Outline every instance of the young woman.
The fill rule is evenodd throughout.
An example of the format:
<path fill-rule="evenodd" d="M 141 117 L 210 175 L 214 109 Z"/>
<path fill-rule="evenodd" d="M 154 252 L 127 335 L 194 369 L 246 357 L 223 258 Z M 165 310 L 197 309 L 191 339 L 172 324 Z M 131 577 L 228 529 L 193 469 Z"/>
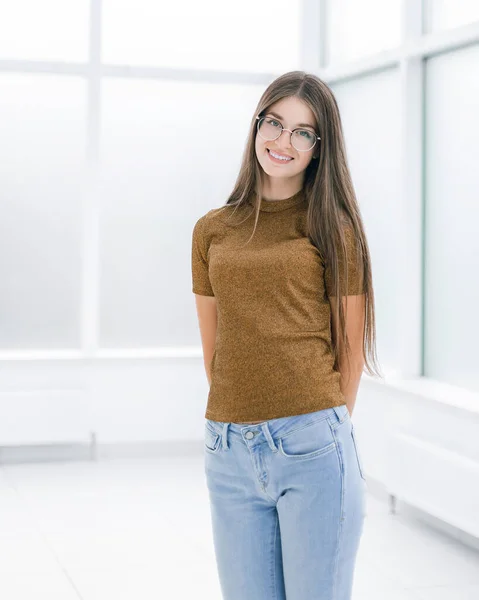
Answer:
<path fill-rule="evenodd" d="M 350 600 L 354 567 L 365 515 L 365 481 L 351 417 L 364 364 L 371 375 L 377 374 L 373 288 L 370 258 L 365 233 L 348 166 L 338 106 L 330 88 L 315 75 L 295 70 L 279 77 L 264 91 L 253 117 L 237 182 L 225 205 L 208 211 L 195 223 L 192 239 L 192 276 L 206 371 L 210 387 L 205 417 L 204 442 L 205 473 L 209 493 L 216 560 L 224 600 Z"/>

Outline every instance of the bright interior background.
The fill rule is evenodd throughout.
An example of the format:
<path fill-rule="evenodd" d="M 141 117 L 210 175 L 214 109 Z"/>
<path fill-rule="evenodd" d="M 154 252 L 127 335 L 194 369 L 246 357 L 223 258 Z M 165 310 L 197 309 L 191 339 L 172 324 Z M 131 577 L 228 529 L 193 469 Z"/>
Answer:
<path fill-rule="evenodd" d="M 479 223 L 479 0 L 273 0 L 230 2 L 223 0 L 3 0 L 0 4 L 0 514 L 11 528 L 25 524 L 17 509 L 23 490 L 5 487 L 11 462 L 161 456 L 179 484 L 174 508 L 191 535 L 206 538 L 188 505 L 190 480 L 198 481 L 198 471 L 183 478 L 173 457 L 201 455 L 208 390 L 191 281 L 191 234 L 197 218 L 226 201 L 237 175 L 253 110 L 267 85 L 280 74 L 295 68 L 316 73 L 332 87 L 340 108 L 349 162 L 371 251 L 376 310 L 378 357 L 385 377 L 381 381 L 363 374 L 353 417 L 360 455 L 369 490 L 395 504 L 401 499 L 459 540 L 479 546 L 479 371 L 478 365 Z M 133 461 L 129 470 L 115 472 L 127 482 L 122 489 L 106 476 L 93 461 L 65 466 L 62 484 L 46 464 L 20 469 L 27 491 L 38 487 L 53 531 L 67 514 L 79 529 L 123 522 L 116 502 L 123 488 L 131 528 L 151 526 L 142 509 L 130 508 L 128 492 L 163 494 L 165 472 Z M 382 518 L 373 535 L 375 549 L 405 581 L 409 574 L 390 547 L 402 548 L 421 582 L 450 577 L 456 584 L 469 582 L 458 562 L 438 545 L 442 563 L 424 546 L 401 533 L 391 537 L 388 520 Z M 97 513 L 96 498 L 74 473 L 91 475 L 96 494 L 111 493 L 111 511 Z M 6 537 L 4 555 L 12 562 L 25 556 L 41 570 L 41 560 Z M 107 540 L 98 532 L 91 556 L 116 561 Z M 107 599 L 113 579 L 121 589 L 124 573 L 116 564 L 98 597 Z M 172 539 L 183 552 L 185 538 L 160 533 L 170 553 Z M 365 575 L 367 588 L 379 579 L 376 561 Z M 58 544 L 70 543 L 73 557 L 81 544 L 70 532 Z M 158 487 L 139 484 L 141 473 L 148 473 Z M 135 536 L 134 549 L 149 551 Z M 36 579 L 22 578 L 33 587 L 38 594 Z M 165 508 L 172 530 L 177 523 Z M 152 591 L 141 573 L 142 589 Z"/>
<path fill-rule="evenodd" d="M 207 392 L 191 278 L 191 236 L 194 223 L 205 212 L 224 203 L 237 174 L 253 109 L 266 86 L 278 75 L 295 68 L 315 72 L 332 86 L 340 106 L 349 160 L 371 250 L 376 307 L 378 356 L 386 379 L 379 385 L 364 374 L 357 417 L 366 432 L 368 417 L 387 418 L 388 407 L 411 400 L 407 416 L 417 423 L 420 397 L 430 403 L 424 411 L 468 409 L 461 417 L 475 419 L 479 411 L 478 337 L 479 269 L 478 202 L 479 2 L 462 0 L 281 0 L 257 2 L 124 0 L 18 0 L 0 4 L 0 282 L 0 448 L 96 441 L 99 445 L 201 440 Z M 364 441 L 365 469 L 384 483 L 391 474 L 392 445 L 381 455 Z M 374 428 L 374 444 L 388 439 L 385 430 Z M 448 437 L 432 442 L 444 448 Z"/>
<path fill-rule="evenodd" d="M 372 249 L 376 295 L 380 360 L 386 372 L 420 375 L 479 392 L 479 370 L 476 363 L 479 320 L 473 316 L 479 295 L 478 265 L 479 238 L 474 235 L 478 212 L 477 142 L 479 89 L 479 46 L 475 44 L 424 59 L 423 188 L 416 211 L 423 211 L 422 253 L 413 269 L 421 269 L 421 289 L 404 290 L 404 279 L 398 275 L 403 263 L 404 230 L 396 224 L 405 207 L 402 160 L 417 139 L 402 136 L 404 104 L 400 63 L 379 65 L 377 71 L 334 75 L 334 69 L 399 49 L 403 40 L 404 2 L 371 0 L 324 2 L 319 11 L 314 2 L 245 0 L 235 5 L 216 0 L 161 3 L 151 0 L 107 0 L 91 3 L 86 0 L 19 0 L 2 4 L 0 23 L 1 232 L 0 277 L 2 281 L 0 345 L 7 360 L 11 352 L 74 350 L 94 356 L 99 349 L 130 351 L 199 345 L 199 338 L 190 289 L 190 236 L 193 223 L 205 210 L 223 203 L 235 179 L 252 111 L 265 86 L 276 74 L 316 62 L 334 76 L 331 84 L 340 104 L 351 166 Z M 470 24 L 479 18 L 478 2 L 425 0 L 422 21 L 423 32 L 435 32 Z M 421 361 L 404 368 L 404 343 L 397 343 L 406 317 L 402 306 L 407 293 L 420 297 L 425 311 L 410 342 Z M 314 57 L 305 39 L 310 19 L 321 18 L 324 35 Z"/>

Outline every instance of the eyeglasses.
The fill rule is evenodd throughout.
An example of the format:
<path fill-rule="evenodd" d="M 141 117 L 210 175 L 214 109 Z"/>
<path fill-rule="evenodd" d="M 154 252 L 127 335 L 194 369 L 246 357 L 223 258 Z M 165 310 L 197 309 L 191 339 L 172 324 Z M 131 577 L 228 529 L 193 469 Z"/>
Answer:
<path fill-rule="evenodd" d="M 317 140 L 322 139 L 312 131 L 302 128 L 298 128 L 292 131 L 283 127 L 279 121 L 271 117 L 263 117 L 257 116 L 255 120 L 258 120 L 257 127 L 257 131 L 261 138 L 267 141 L 272 141 L 278 139 L 284 130 L 285 130 L 291 133 L 291 143 L 298 152 L 303 152 L 311 150 L 315 145 Z"/>

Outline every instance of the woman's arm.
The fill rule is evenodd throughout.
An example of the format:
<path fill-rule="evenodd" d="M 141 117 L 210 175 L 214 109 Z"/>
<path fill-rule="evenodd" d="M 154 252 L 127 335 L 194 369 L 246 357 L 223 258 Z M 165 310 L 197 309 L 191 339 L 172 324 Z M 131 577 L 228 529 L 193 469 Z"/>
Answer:
<path fill-rule="evenodd" d="M 216 299 L 214 296 L 210 296 L 195 294 L 195 300 L 203 351 L 203 357 L 206 374 L 209 383 L 211 386 L 211 362 L 215 347 L 217 323 L 217 312 Z"/>
<path fill-rule="evenodd" d="M 352 415 L 363 369 L 365 363 L 364 358 L 363 350 L 365 315 L 365 294 L 359 295 L 344 296 L 342 299 L 345 314 L 346 323 L 345 324 L 351 352 L 348 362 L 345 350 L 340 351 L 339 368 L 341 375 L 340 385 L 342 393 L 345 397 L 350 415 Z M 332 331 L 334 331 L 335 316 L 333 310 L 331 310 L 333 324 Z"/>

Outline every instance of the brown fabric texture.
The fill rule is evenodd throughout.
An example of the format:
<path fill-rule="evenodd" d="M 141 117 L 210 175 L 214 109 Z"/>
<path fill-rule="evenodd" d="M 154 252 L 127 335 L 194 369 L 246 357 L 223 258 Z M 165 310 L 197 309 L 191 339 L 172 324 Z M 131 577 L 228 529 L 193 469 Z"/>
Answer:
<path fill-rule="evenodd" d="M 192 292 L 216 297 L 218 316 L 216 342 L 211 367 L 211 381 L 205 415 L 208 419 L 224 422 L 257 421 L 302 414 L 345 404 L 345 399 L 340 389 L 340 373 L 333 369 L 334 361 L 331 344 L 330 307 L 331 277 L 317 250 L 306 235 L 306 204 L 302 190 L 291 197 L 280 200 L 263 200 L 255 233 L 249 243 L 245 245 L 253 230 L 254 213 L 238 226 L 227 221 L 234 208 L 228 206 L 212 209 L 197 220 L 192 233 Z M 340 265 L 342 292 L 352 295 L 364 292 L 354 268 L 355 250 L 352 237 L 346 228 L 346 234 L 349 267 L 341 260 Z M 235 223 L 246 214 L 247 206 L 236 210 Z M 344 275 L 347 268 L 348 290 L 344 284 Z"/>

